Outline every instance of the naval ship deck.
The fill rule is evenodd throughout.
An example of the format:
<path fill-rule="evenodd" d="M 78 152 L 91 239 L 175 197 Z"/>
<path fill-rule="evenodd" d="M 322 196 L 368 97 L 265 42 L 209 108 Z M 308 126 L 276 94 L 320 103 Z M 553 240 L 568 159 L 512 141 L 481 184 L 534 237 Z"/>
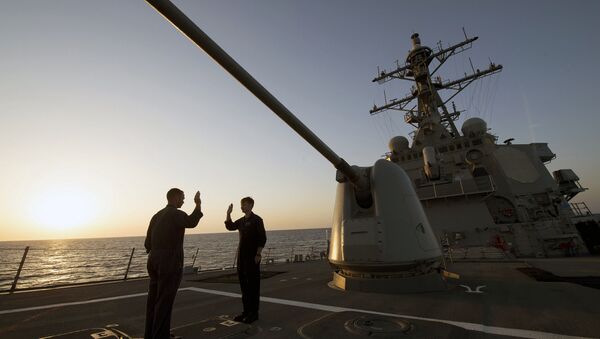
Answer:
<path fill-rule="evenodd" d="M 331 272 L 326 261 L 268 265 L 262 269 L 267 272 L 282 272 L 261 280 L 260 319 L 250 326 L 230 320 L 241 311 L 240 290 L 234 278 L 230 283 L 210 281 L 227 281 L 226 271 L 184 276 L 174 307 L 172 325 L 173 333 L 188 338 L 336 338 L 341 337 L 472 338 L 519 337 L 555 338 L 600 336 L 600 291 L 597 280 L 587 280 L 594 288 L 581 285 L 580 280 L 540 282 L 518 270 L 544 269 L 548 276 L 558 277 L 599 275 L 600 257 L 583 257 L 505 262 L 470 262 L 454 263 L 449 270 L 460 274 L 460 280 L 449 280 L 447 290 L 443 292 L 394 295 L 343 291 L 330 288 Z M 24 292 L 0 295 L 0 338 L 139 338 L 143 336 L 147 279 Z"/>

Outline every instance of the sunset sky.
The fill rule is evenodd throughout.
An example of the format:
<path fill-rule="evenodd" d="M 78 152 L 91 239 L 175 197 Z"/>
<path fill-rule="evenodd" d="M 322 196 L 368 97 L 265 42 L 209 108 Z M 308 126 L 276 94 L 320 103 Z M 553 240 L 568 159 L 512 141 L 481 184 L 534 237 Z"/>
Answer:
<path fill-rule="evenodd" d="M 256 199 L 255 212 L 263 217 L 267 230 L 325 227 L 330 226 L 336 182 L 332 166 L 210 58 L 178 32 L 144 1 L 54 1 L 5 1 L 0 8 L 0 241 L 35 239 L 127 236 L 144 235 L 151 216 L 166 204 L 165 192 L 173 186 L 185 190 L 187 198 L 182 210 L 192 212 L 194 191 L 201 190 L 205 216 L 193 233 L 221 232 L 228 203 L 235 204 L 234 217 L 240 217 L 239 199 L 249 194 Z M 371 82 L 378 66 L 391 70 L 396 60 L 405 60 L 412 32 L 419 32 L 423 44 L 434 48 L 440 39 L 445 46 L 464 40 L 462 26 L 470 36 L 480 36 L 472 49 L 449 60 L 440 73 L 446 79 L 455 79 L 470 71 L 469 56 L 476 67 L 486 68 L 490 60 L 505 66 L 500 75 L 486 78 L 455 98 L 457 109 L 468 109 L 457 124 L 474 115 L 484 118 L 501 141 L 513 137 L 516 143 L 546 142 L 559 157 L 550 163 L 549 169 L 573 168 L 589 190 L 573 200 L 587 202 L 592 210 L 600 212 L 599 129 L 600 55 L 600 1 L 323 1 L 319 0 L 195 1 L 173 1 L 193 20 L 347 162 L 368 167 L 386 152 L 389 138 L 412 131 L 397 111 L 370 116 L 368 110 L 375 104 L 383 104 L 385 91 L 388 99 L 402 97 L 410 91 L 408 82 L 382 86 Z"/>

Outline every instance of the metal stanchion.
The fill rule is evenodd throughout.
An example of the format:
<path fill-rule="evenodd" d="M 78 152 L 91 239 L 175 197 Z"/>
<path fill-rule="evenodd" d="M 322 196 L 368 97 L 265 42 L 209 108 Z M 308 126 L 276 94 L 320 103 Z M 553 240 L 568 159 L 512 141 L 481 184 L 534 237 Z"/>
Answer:
<path fill-rule="evenodd" d="M 29 246 L 27 246 L 24 251 L 24 253 L 18 269 L 14 279 L 13 283 L 11 287 L 10 292 L 13 292 L 16 288 L 17 283 L 23 266 L 27 255 L 29 250 Z"/>

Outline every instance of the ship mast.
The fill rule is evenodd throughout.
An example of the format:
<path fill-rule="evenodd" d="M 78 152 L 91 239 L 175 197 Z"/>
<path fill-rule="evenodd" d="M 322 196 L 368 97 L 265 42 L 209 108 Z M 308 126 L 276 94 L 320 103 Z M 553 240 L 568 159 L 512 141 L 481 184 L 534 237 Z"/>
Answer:
<path fill-rule="evenodd" d="M 393 99 L 381 106 L 375 106 L 369 111 L 373 115 L 390 109 L 406 112 L 404 118 L 405 122 L 417 128 L 413 141 L 413 145 L 431 145 L 440 139 L 460 137 L 459 133 L 454 122 L 458 119 L 460 112 L 452 105 L 452 112 L 447 109 L 446 104 L 455 96 L 475 80 L 501 71 L 502 67 L 491 62 L 487 70 L 474 69 L 472 65 L 472 73 L 456 80 L 442 81 L 440 76 L 432 77 L 450 57 L 471 48 L 473 43 L 478 37 L 468 38 L 465 32 L 465 40 L 443 49 L 440 42 L 436 50 L 421 45 L 418 32 L 411 35 L 412 47 L 403 66 L 398 65 L 396 69 L 390 72 L 380 71 L 373 81 L 381 84 L 396 79 L 407 80 L 414 83 L 411 90 L 411 94 L 399 99 Z M 439 90 L 450 90 L 454 91 L 447 100 L 443 100 L 438 93 Z M 438 64 L 430 73 L 429 66 L 436 59 Z M 410 106 L 416 98 L 417 103 Z"/>

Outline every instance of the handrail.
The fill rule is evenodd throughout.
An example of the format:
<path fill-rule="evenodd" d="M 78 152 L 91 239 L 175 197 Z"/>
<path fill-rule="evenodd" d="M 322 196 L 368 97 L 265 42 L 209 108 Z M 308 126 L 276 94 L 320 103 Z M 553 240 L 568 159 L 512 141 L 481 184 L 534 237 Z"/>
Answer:
<path fill-rule="evenodd" d="M 433 182 L 428 184 L 418 185 L 415 188 L 420 200 L 426 200 L 444 198 L 488 193 L 496 191 L 496 186 L 491 175 L 484 176 L 466 179 L 459 179 L 454 181 L 437 183 Z"/>
<path fill-rule="evenodd" d="M 73 285 L 89 283 L 125 280 L 147 277 L 146 266 L 147 256 L 144 251 L 137 251 L 133 248 L 110 248 L 111 255 L 96 254 L 93 256 L 73 255 L 73 253 L 82 253 L 80 249 L 59 249 L 55 250 L 26 247 L 20 259 L 18 268 L 16 268 L 16 254 L 12 248 L 0 248 L 0 267 L 4 268 L 0 272 L 0 292 L 11 292 L 31 289 Z M 302 254 L 304 258 L 323 259 L 323 254 L 326 247 L 325 240 L 321 241 L 309 241 L 300 245 L 291 246 L 292 250 L 284 244 L 279 247 L 267 247 L 266 256 L 261 264 L 266 265 L 277 263 L 293 262 L 295 254 Z M 230 258 L 238 253 L 236 249 L 221 254 L 217 259 L 205 264 L 201 261 L 203 251 L 198 247 L 186 247 L 184 249 L 184 266 L 200 266 L 198 271 L 202 272 L 232 268 Z"/>

